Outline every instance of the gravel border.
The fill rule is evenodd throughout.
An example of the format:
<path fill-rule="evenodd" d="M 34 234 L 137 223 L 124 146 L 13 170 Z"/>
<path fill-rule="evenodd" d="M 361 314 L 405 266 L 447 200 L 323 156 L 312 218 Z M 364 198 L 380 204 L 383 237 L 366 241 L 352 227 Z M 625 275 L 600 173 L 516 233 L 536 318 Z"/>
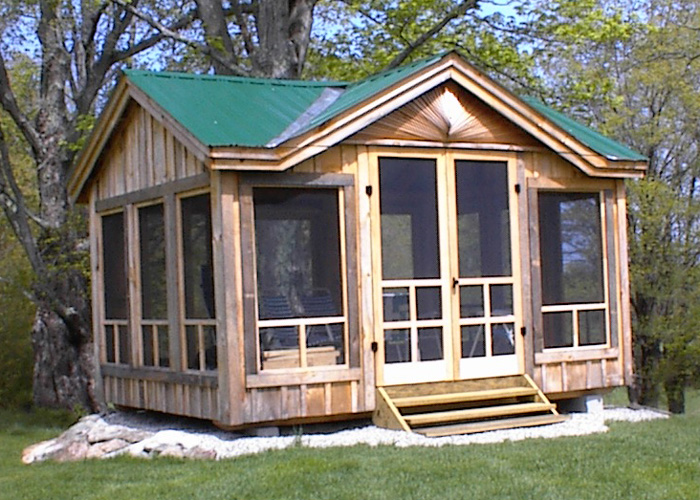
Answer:
<path fill-rule="evenodd" d="M 298 446 L 317 448 L 360 445 L 377 446 L 383 445 L 401 447 L 424 446 L 439 447 L 449 445 L 483 444 L 539 438 L 547 439 L 566 436 L 580 436 L 608 432 L 606 422 L 615 421 L 637 422 L 669 417 L 667 414 L 652 409 L 606 408 L 601 411 L 590 413 L 572 413 L 566 422 L 542 426 L 493 431 L 474 434 L 434 438 L 428 438 L 418 434 L 384 429 L 369 425 L 364 427 L 323 434 L 303 434 L 272 437 L 248 437 L 233 433 L 216 430 L 208 423 L 172 418 L 155 414 L 118 412 L 105 416 L 104 420 L 113 425 L 120 425 L 153 432 L 152 436 L 115 453 L 111 456 L 125 454 L 144 457 L 153 456 L 152 450 L 165 447 L 179 447 L 183 452 L 183 456 L 188 456 L 187 450 L 208 450 L 215 459 L 224 459 Z"/>

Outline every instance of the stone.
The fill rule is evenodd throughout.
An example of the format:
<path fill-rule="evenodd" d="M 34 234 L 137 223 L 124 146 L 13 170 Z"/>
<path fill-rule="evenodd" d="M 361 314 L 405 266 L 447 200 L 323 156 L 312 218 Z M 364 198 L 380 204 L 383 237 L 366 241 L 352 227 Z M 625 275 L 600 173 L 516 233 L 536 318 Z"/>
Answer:
<path fill-rule="evenodd" d="M 125 440 L 131 443 L 135 443 L 143 440 L 153 435 L 153 433 L 120 425 L 111 425 L 101 420 L 95 423 L 92 428 L 88 431 L 87 438 L 90 444 L 117 439 Z"/>
<path fill-rule="evenodd" d="M 212 449 L 205 448 L 199 447 L 194 447 L 188 451 L 187 457 L 193 459 L 209 459 L 209 460 L 217 458 L 217 454 L 216 450 Z"/>
<path fill-rule="evenodd" d="M 51 458 L 59 462 L 69 462 L 82 460 L 86 459 L 89 447 L 90 447 L 86 440 L 78 440 L 76 441 L 64 442 L 64 446 L 56 453 Z"/>
<path fill-rule="evenodd" d="M 44 441 L 31 445 L 23 450 L 21 461 L 25 464 L 30 464 L 46 460 L 52 453 L 58 449 L 57 439 L 53 439 Z"/>
<path fill-rule="evenodd" d="M 279 427 L 273 426 L 268 426 L 266 427 L 258 427 L 252 428 L 247 432 L 250 436 L 259 437 L 277 437 L 280 435 L 280 431 Z"/>
<path fill-rule="evenodd" d="M 181 446 L 177 445 L 165 445 L 153 450 L 151 454 L 153 456 L 167 457 L 174 458 L 185 458 L 185 451 Z"/>
<path fill-rule="evenodd" d="M 103 441 L 93 444 L 86 453 L 86 458 L 102 458 L 109 454 L 116 452 L 129 446 L 130 442 L 123 439 L 110 439 L 112 440 Z"/>

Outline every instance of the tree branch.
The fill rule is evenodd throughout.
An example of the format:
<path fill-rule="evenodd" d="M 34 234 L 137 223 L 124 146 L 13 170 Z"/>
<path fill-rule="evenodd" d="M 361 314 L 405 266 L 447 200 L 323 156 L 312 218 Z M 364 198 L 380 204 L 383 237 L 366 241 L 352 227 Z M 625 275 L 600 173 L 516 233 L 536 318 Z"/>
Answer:
<path fill-rule="evenodd" d="M 479 0 L 466 0 L 457 5 L 451 10 L 438 22 L 412 42 L 408 42 L 408 46 L 397 55 L 383 70 L 387 70 L 395 68 L 399 66 L 417 49 L 438 33 L 451 21 L 466 14 L 467 11 L 476 7 Z"/>
<path fill-rule="evenodd" d="M 0 52 L 0 103 L 5 110 L 10 116 L 19 129 L 23 136 L 30 146 L 35 157 L 40 153 L 42 149 L 40 137 L 28 118 L 24 115 L 19 106 L 12 90 L 5 63 L 4 56 Z"/>
<path fill-rule="evenodd" d="M 200 51 L 220 64 L 226 65 L 228 62 L 221 58 L 218 53 L 206 45 L 192 40 L 185 37 L 151 17 L 137 10 L 129 3 L 125 0 L 112 0 L 113 2 L 143 21 L 158 31 L 164 36 L 184 44 Z M 233 67 L 229 66 L 230 71 L 237 76 L 247 76 L 247 72 L 238 67 Z"/>
<path fill-rule="evenodd" d="M 45 275 L 45 264 L 42 259 L 29 223 L 28 214 L 23 195 L 17 183 L 12 169 L 9 150 L 2 127 L 0 125 L 0 200 L 7 218 L 17 238 L 24 248 L 34 272 L 39 276 Z M 7 190 L 8 186 L 12 196 L 8 195 Z"/>

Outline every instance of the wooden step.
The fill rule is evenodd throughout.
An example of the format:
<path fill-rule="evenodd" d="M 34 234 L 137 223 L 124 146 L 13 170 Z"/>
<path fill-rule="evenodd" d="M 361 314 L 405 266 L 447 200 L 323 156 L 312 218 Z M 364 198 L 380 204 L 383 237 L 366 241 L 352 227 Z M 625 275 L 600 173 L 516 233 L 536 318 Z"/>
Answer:
<path fill-rule="evenodd" d="M 414 415 L 404 415 L 403 417 L 410 426 L 426 425 L 439 423 L 500 417 L 509 415 L 522 414 L 541 412 L 550 412 L 557 407 L 553 404 L 534 402 L 536 403 L 524 403 L 507 405 L 493 406 L 438 412 L 416 414 Z"/>
<path fill-rule="evenodd" d="M 508 388 L 439 394 L 422 395 L 394 398 L 393 401 L 396 406 L 400 408 L 437 405 L 445 404 L 513 398 L 537 395 L 538 391 L 534 388 L 530 387 L 510 387 Z"/>
<path fill-rule="evenodd" d="M 428 437 L 438 437 L 483 432 L 521 427 L 547 425 L 566 421 L 569 417 L 548 413 L 550 414 L 519 417 L 495 420 L 463 423 L 414 429 L 414 431 Z"/>

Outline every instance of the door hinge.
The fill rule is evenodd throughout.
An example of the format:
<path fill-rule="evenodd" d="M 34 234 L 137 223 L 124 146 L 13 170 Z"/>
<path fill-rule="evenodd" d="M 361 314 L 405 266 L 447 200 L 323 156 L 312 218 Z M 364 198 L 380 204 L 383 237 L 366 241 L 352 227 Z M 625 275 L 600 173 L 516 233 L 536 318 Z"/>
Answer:
<path fill-rule="evenodd" d="M 522 337 L 525 337 L 527 334 L 527 328 L 524 326 L 520 328 L 520 332 Z"/>
<path fill-rule="evenodd" d="M 518 183 L 517 182 L 514 186 L 515 192 L 517 194 L 519 194 L 521 191 L 521 185 Z"/>
<path fill-rule="evenodd" d="M 368 185 L 365 187 L 365 191 L 367 195 L 367 196 L 371 196 L 373 191 L 373 189 L 372 185 Z"/>
<path fill-rule="evenodd" d="M 378 350 L 378 343 L 375 341 L 374 340 L 371 344 L 371 348 L 372 352 L 376 353 Z"/>

